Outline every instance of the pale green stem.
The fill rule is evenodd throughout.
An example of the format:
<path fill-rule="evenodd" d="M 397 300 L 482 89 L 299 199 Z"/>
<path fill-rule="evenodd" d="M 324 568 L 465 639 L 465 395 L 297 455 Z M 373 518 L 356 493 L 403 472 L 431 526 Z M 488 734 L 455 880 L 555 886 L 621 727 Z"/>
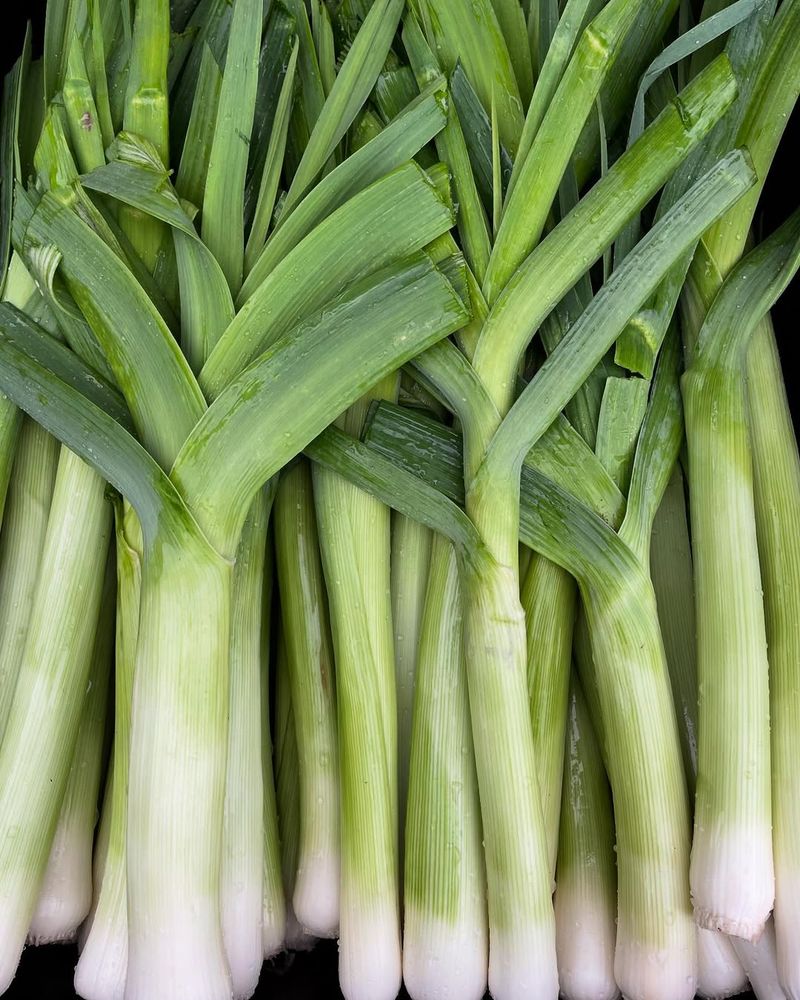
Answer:
<path fill-rule="evenodd" d="M 559 839 L 559 819 L 561 812 L 561 793 L 572 642 L 577 593 L 572 575 L 535 552 L 523 581 L 521 600 L 527 622 L 527 680 L 534 749 L 546 833 L 550 876 L 554 876 Z"/>
<path fill-rule="evenodd" d="M 307 935 L 294 913 L 292 902 L 296 877 L 300 829 L 299 765 L 294 714 L 292 706 L 285 647 L 281 634 L 278 643 L 276 670 L 275 746 L 275 781 L 280 840 L 282 878 L 286 903 L 286 926 L 285 947 L 290 950 L 306 950 L 313 946 L 314 938 Z"/>
<path fill-rule="evenodd" d="M 186 516 L 176 524 L 163 529 L 145 545 L 142 573 L 140 624 L 134 672 L 128 798 L 127 852 L 129 953 L 125 997 L 130 1000 L 218 1000 L 231 995 L 231 981 L 224 950 L 219 899 L 228 732 L 229 673 L 228 668 L 232 579 L 231 564 L 212 549 Z M 187 905 L 191 907 L 192 920 L 186 920 Z"/>
<path fill-rule="evenodd" d="M 99 786 L 104 755 L 109 683 L 113 657 L 115 586 L 113 561 L 109 558 L 92 654 L 92 661 L 79 731 L 60 814 L 35 912 L 31 921 L 28 938 L 34 944 L 74 940 L 78 929 L 90 910 L 92 895 L 92 858 Z"/>
<path fill-rule="evenodd" d="M 0 742 L 3 736 L 11 708 L 28 632 L 32 607 L 35 596 L 47 527 L 59 450 L 58 442 L 27 416 L 22 423 L 9 489 L 0 545 Z"/>
<path fill-rule="evenodd" d="M 650 571 L 658 606 L 659 619 L 671 681 L 673 699 L 678 717 L 684 768 L 690 793 L 693 798 L 697 765 L 697 707 L 696 628 L 692 556 L 689 537 L 683 475 L 680 466 L 676 466 L 654 520 L 650 544 Z"/>
<path fill-rule="evenodd" d="M 692 540 L 694 557 L 697 628 L 698 724 L 698 774 L 691 876 L 693 902 L 699 925 L 750 939 L 757 939 L 771 910 L 775 891 L 772 853 L 769 724 L 769 672 L 754 507 L 752 463 L 746 418 L 743 380 L 734 367 L 692 368 L 682 378 L 690 466 Z"/>
<path fill-rule="evenodd" d="M 264 958 L 269 959 L 283 947 L 286 931 L 286 901 L 284 893 L 281 854 L 270 717 L 270 640 L 272 624 L 272 599 L 274 584 L 274 563 L 271 544 L 267 550 L 264 574 L 262 623 L 262 662 L 261 691 L 263 802 L 263 876 L 262 936 Z M 268 488 L 274 488 L 274 482 Z"/>
<path fill-rule="evenodd" d="M 395 678 L 389 573 L 390 525 L 389 509 L 332 472 L 314 465 L 313 476 L 319 535 L 329 601 L 336 663 L 341 800 L 340 983 L 347 1000 L 393 1000 L 400 988 L 401 968 L 399 920 L 396 715 Z"/>
<path fill-rule="evenodd" d="M 485 481 L 467 493 L 467 510 L 491 551 L 483 566 L 464 580 L 466 658 L 469 694 L 486 855 L 488 908 L 490 933 L 489 989 L 498 1000 L 531 995 L 556 998 L 558 991 L 549 859 L 527 696 L 525 617 L 520 603 L 517 569 L 517 531 L 513 482 Z"/>
<path fill-rule="evenodd" d="M 138 629 L 141 582 L 142 539 L 138 519 L 130 505 L 119 503 L 116 507 L 116 557 L 117 587 L 114 698 L 114 740 L 102 811 L 101 828 L 94 861 L 94 897 L 91 911 L 82 931 L 82 949 L 75 973 L 75 991 L 86 1000 L 123 1000 L 127 968 L 128 946 L 126 850 L 127 794 L 130 747 L 130 721 L 134 667 Z"/>
<path fill-rule="evenodd" d="M 597 739 L 592 726 L 588 706 L 577 678 L 573 673 L 570 682 L 560 825 L 558 844 L 557 882 L 555 895 L 556 935 L 560 990 L 565 1000 L 611 1000 L 619 995 L 613 969 L 616 932 L 616 883 L 614 826 L 609 788 Z"/>
<path fill-rule="evenodd" d="M 75 455 L 62 446 L 42 554 L 41 566 L 17 683 L 0 754 L 0 990 L 6 989 L 16 969 L 44 874 L 75 745 L 86 688 L 99 607 L 110 531 L 110 511 L 103 481 Z"/>
<path fill-rule="evenodd" d="M 402 842 L 408 788 L 415 681 L 422 619 L 424 609 L 431 553 L 432 535 L 428 528 L 396 512 L 392 518 L 391 585 L 396 677 L 398 762 L 398 810 L 401 818 L 400 835 Z"/>
<path fill-rule="evenodd" d="M 687 887 L 690 839 L 689 809 L 675 717 L 653 591 L 644 573 L 629 572 L 618 580 L 582 587 L 595 667 L 586 682 L 593 684 L 601 715 L 606 763 L 614 795 L 619 888 L 615 978 L 625 996 L 653 1000 L 693 996 L 695 984 L 696 939 Z"/>
<path fill-rule="evenodd" d="M 450 994 L 466 1000 L 480 1000 L 486 989 L 488 934 L 480 814 L 463 651 L 461 591 L 455 554 L 450 543 L 438 535 L 433 538 L 424 608 L 420 628 L 416 676 L 406 828 L 403 975 L 410 996 L 422 998 Z"/>
<path fill-rule="evenodd" d="M 683 476 L 680 466 L 676 465 L 655 518 L 651 535 L 650 566 L 679 728 L 686 781 L 693 801 L 697 767 L 697 704 L 696 627 L 692 554 L 690 544 Z M 697 927 L 698 960 L 698 994 L 713 997 L 741 992 L 745 988 L 747 979 L 733 943 L 742 939 L 730 939 L 720 932 Z M 754 950 L 749 964 L 763 978 L 770 964 L 766 948 L 768 936 L 766 932 Z M 755 989 L 760 1000 L 768 999 Z"/>
<path fill-rule="evenodd" d="M 292 899 L 294 915 L 309 932 L 321 937 L 335 937 L 339 922 L 340 847 L 339 782 L 334 663 L 326 594 L 320 558 L 310 468 L 303 458 L 282 474 L 275 508 L 275 538 L 282 621 L 282 637 L 286 651 L 286 662 L 296 736 L 299 773 L 299 840 Z"/>
<path fill-rule="evenodd" d="M 796 832 L 800 829 L 800 778 L 797 767 L 797 742 L 800 731 L 800 683 L 797 676 L 800 663 L 800 493 L 800 462 L 771 321 L 767 316 L 755 331 L 748 351 L 746 367 L 749 429 L 753 449 L 756 523 L 765 609 L 770 676 L 770 711 L 772 766 L 773 844 L 776 879 L 775 920 L 779 976 L 788 996 L 800 996 L 800 956 L 795 938 L 800 915 L 798 893 L 800 886 L 800 846 Z"/>
<path fill-rule="evenodd" d="M 261 628 L 265 556 L 271 499 L 263 489 L 255 499 L 242 532 L 233 573 L 229 655 L 229 715 L 222 860 L 220 880 L 222 932 L 231 973 L 234 997 L 249 997 L 255 991 L 263 959 L 262 919 L 264 866 L 263 861 L 263 800 L 261 690 Z"/>

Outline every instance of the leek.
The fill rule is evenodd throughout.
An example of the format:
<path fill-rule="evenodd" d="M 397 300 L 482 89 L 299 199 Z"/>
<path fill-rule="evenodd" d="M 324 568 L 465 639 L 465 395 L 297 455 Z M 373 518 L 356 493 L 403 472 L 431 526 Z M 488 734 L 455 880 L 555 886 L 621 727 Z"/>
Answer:
<path fill-rule="evenodd" d="M 774 902 L 769 751 L 769 697 L 766 635 L 755 524 L 751 452 L 747 430 L 742 372 L 748 336 L 796 268 L 797 219 L 793 218 L 733 270 L 708 313 L 682 382 L 689 449 L 698 633 L 699 732 L 698 761 L 699 775 L 691 878 L 693 897 L 699 924 L 751 940 L 758 939 Z M 750 860 L 734 882 L 724 875 L 741 856 Z M 730 726 L 735 713 L 747 707 L 739 725 Z M 713 783 L 703 776 L 715 774 Z"/>
<path fill-rule="evenodd" d="M 613 858 L 614 836 L 609 788 L 579 680 L 573 676 L 570 687 L 562 818 L 559 836 L 557 878 L 555 897 L 556 937 L 560 990 L 567 1000 L 612 1000 L 619 994 L 612 969 L 616 931 L 614 901 L 616 877 Z"/>
<path fill-rule="evenodd" d="M 434 537 L 420 634 L 415 684 L 406 834 L 403 978 L 413 1000 L 430 1000 L 452 990 L 463 998 L 481 998 L 486 990 L 488 936 L 485 909 L 485 876 L 481 845 L 481 822 L 471 733 L 462 634 L 461 590 L 453 547 L 442 537 Z"/>
<path fill-rule="evenodd" d="M 314 467 L 314 490 L 323 565 L 328 589 L 336 665 L 341 807 L 341 871 L 339 928 L 341 988 L 349 1000 L 395 996 L 400 989 L 401 971 L 398 837 L 396 696 L 389 565 L 390 543 L 390 509 L 329 471 Z M 343 419 L 358 430 L 370 399 L 361 400 Z M 394 391 L 395 378 L 375 387 L 378 394 Z"/>
<path fill-rule="evenodd" d="M 42 59 L 31 60 L 31 32 L 3 85 L 0 170 L 0 990 L 9 985 L 25 942 L 79 937 L 75 988 L 89 1000 L 231 1000 L 254 995 L 263 960 L 338 936 L 340 988 L 348 999 L 457 996 L 678 1000 L 735 994 L 748 979 L 760 1000 L 800 993 L 794 922 L 798 615 L 798 458 L 768 311 L 800 264 L 800 212 L 753 250 L 755 213 L 774 152 L 800 89 L 800 0 L 708 0 L 695 27 L 686 2 L 633 0 L 383 0 L 266 4 L 258 0 L 48 0 Z M 114 712 L 104 693 L 114 638 Z M 110 748 L 96 837 L 98 787 Z M 117 555 L 108 560 L 113 508 Z"/>
<path fill-rule="evenodd" d="M 80 728 L 60 814 L 38 900 L 29 931 L 29 940 L 36 944 L 72 940 L 90 909 L 92 886 L 92 852 L 96 819 L 96 807 L 105 747 L 105 727 L 114 632 L 113 610 L 115 595 L 113 561 L 109 560 L 104 586 Z"/>
<path fill-rule="evenodd" d="M 299 771 L 298 767 L 296 734 L 286 664 L 285 644 L 279 636 L 276 666 L 275 779 L 278 818 L 280 830 L 281 865 L 286 906 L 286 929 L 284 945 L 288 950 L 306 950 L 313 947 L 314 939 L 303 930 L 294 913 L 292 902 L 297 863 L 297 854 L 300 826 L 299 797 L 297 793 Z"/>
<path fill-rule="evenodd" d="M 326 593 L 322 576 L 310 469 L 302 460 L 283 474 L 276 499 L 275 514 L 276 559 L 281 600 L 282 641 L 285 648 L 286 677 L 290 691 L 299 775 L 299 829 L 295 831 L 297 852 L 292 900 L 293 913 L 302 926 L 319 937 L 335 936 L 339 923 L 340 848 L 339 841 L 339 775 L 336 724 L 336 686 Z"/>
<path fill-rule="evenodd" d="M 111 759 L 103 800 L 99 838 L 94 860 L 92 905 L 81 935 L 81 952 L 75 972 L 75 991 L 86 1000 L 123 1000 L 126 979 L 128 948 L 126 846 L 130 719 L 134 664 L 138 626 L 141 579 L 141 529 L 133 509 L 118 502 L 115 507 L 117 602 L 115 621 L 114 734 Z"/>

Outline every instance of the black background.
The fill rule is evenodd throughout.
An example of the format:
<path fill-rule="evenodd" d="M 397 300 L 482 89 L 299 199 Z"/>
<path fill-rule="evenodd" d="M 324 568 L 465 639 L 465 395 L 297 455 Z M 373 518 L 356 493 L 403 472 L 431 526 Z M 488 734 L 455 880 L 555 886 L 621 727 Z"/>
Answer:
<path fill-rule="evenodd" d="M 341 996 L 337 983 L 337 953 L 335 942 L 320 942 L 313 952 L 291 956 L 282 956 L 264 966 L 255 1000 L 333 1000 Z M 16 980 L 5 996 L 12 1000 L 73 1000 L 72 975 L 78 952 L 73 946 L 56 945 L 25 950 Z M 797 151 L 800 147 L 800 103 L 791 118 L 761 199 L 761 213 L 757 223 L 764 234 L 771 232 L 799 205 Z M 773 315 L 795 427 L 800 419 L 800 378 L 796 366 L 798 325 L 800 306 L 800 278 L 796 278 L 773 310 Z M 26 21 L 32 20 L 35 55 L 40 49 L 43 32 L 45 0 L 31 0 L 21 3 L 14 0 L 0 0 L 3 8 L 0 68 L 4 74 L 10 67 L 21 49 Z"/>

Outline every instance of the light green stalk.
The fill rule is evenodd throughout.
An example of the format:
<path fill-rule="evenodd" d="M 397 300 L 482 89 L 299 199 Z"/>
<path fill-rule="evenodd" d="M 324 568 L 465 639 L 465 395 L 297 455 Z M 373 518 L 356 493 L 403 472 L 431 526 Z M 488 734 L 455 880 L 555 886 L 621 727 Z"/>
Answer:
<path fill-rule="evenodd" d="M 249 997 L 255 991 L 264 955 L 262 916 L 264 893 L 264 871 L 263 856 L 264 822 L 262 756 L 261 677 L 263 673 L 261 631 L 266 544 L 272 496 L 262 489 L 251 508 L 241 536 L 233 573 L 229 660 L 229 711 L 227 769 L 223 829 L 223 847 L 220 884 L 222 933 L 230 968 L 233 991 L 236 997 Z"/>
<path fill-rule="evenodd" d="M 676 466 L 654 521 L 651 537 L 650 561 L 651 577 L 657 598 L 659 615 L 679 727 L 685 772 L 690 793 L 693 798 L 697 763 L 697 681 L 695 656 L 696 628 L 692 555 L 690 545 L 683 476 L 680 466 Z"/>
<path fill-rule="evenodd" d="M 24 419 L 22 412 L 4 395 L 0 393 L 0 525 L 4 528 L 0 540 L 0 741 L 4 730 L 16 681 L 17 671 L 27 628 L 32 592 L 36 579 L 53 486 L 58 449 L 50 438 Z M 13 252 L 3 287 L 3 300 L 20 309 L 39 314 L 42 307 L 36 285 L 18 254 Z"/>
<path fill-rule="evenodd" d="M 800 263 L 800 212 L 796 214 L 730 272 L 700 330 L 682 383 L 690 461 L 691 509 L 697 608 L 699 713 L 698 782 L 691 878 L 698 923 L 752 940 L 758 938 L 774 902 L 771 807 L 767 641 L 756 530 L 751 445 L 747 426 L 744 369 L 748 341 L 753 329 Z"/>
<path fill-rule="evenodd" d="M 134 665 L 138 628 L 141 581 L 142 540 L 138 519 L 130 505 L 119 503 L 115 506 L 117 595 L 116 614 L 114 696 L 114 742 L 102 809 L 101 839 L 95 851 L 94 873 L 94 896 L 91 909 L 82 933 L 83 939 L 74 982 L 76 992 L 86 1000 L 123 1000 L 127 968 L 128 944 L 126 852 L 127 794 L 130 748 L 130 721 Z"/>
<path fill-rule="evenodd" d="M 465 1000 L 482 997 L 486 988 L 488 938 L 479 800 L 471 735 L 463 645 L 462 603 L 455 552 L 446 538 L 434 536 L 421 626 L 416 676 L 406 832 L 403 969 L 404 982 L 412 997 L 421 998 L 452 992 Z"/>
<path fill-rule="evenodd" d="M 761 188 L 800 87 L 800 3 L 783 4 L 770 24 L 771 7 L 766 7 L 756 26 L 745 25 L 739 42 L 745 69 L 751 77 L 751 84 L 732 124 L 737 140 L 751 147 L 760 183 L 742 205 L 722 219 L 706 237 L 690 271 L 684 302 L 685 325 L 690 343 L 701 326 L 706 310 L 714 298 L 724 277 L 743 251 Z M 781 397 L 780 371 L 770 339 L 760 336 L 754 339 L 748 352 L 748 368 L 759 372 L 761 380 L 758 384 L 759 395 L 774 399 Z M 781 976 L 789 990 L 796 992 L 800 966 L 795 945 L 780 948 Z M 781 437 L 780 453 L 784 463 L 795 447 L 785 418 L 772 426 Z M 769 480 L 791 475 L 791 461 L 778 472 L 770 466 L 769 479 L 761 478 L 760 490 L 770 490 Z M 773 746 L 780 747 L 787 737 L 773 724 L 771 737 Z M 770 969 L 770 958 L 768 950 L 757 963 L 760 970 Z M 777 580 L 769 573 L 761 579 L 761 586 L 777 586 Z M 753 955 L 740 947 L 739 952 L 745 965 L 752 961 Z M 784 597 L 765 597 L 765 603 L 772 607 Z M 765 988 L 775 989 L 774 981 L 767 975 Z M 781 648 L 781 639 L 771 636 L 775 649 Z M 767 476 L 763 462 L 758 467 L 761 477 Z M 737 864 L 737 874 L 728 878 L 739 879 L 741 865 Z M 792 919 L 790 915 L 787 931 L 791 935 Z M 729 735 L 736 735 L 736 729 L 730 728 Z M 751 416 L 760 409 L 751 407 Z"/>
<path fill-rule="evenodd" d="M 535 756 L 545 829 L 550 876 L 554 877 L 559 839 L 559 819 L 561 812 L 561 793 L 573 627 L 576 609 L 576 586 L 571 574 L 534 552 L 524 580 L 520 597 L 527 624 L 527 683 Z"/>
<path fill-rule="evenodd" d="M 92 899 L 92 859 L 99 787 L 105 747 L 106 721 L 114 639 L 115 576 L 113 559 L 108 560 L 86 693 L 75 751 L 39 897 L 28 934 L 29 940 L 35 944 L 74 940 L 79 927 L 89 912 Z"/>
<path fill-rule="evenodd" d="M 556 936 L 560 990 L 566 1000 L 612 1000 L 620 993 L 614 978 L 614 955 L 616 932 L 616 884 L 614 826 L 609 788 L 600 750 L 580 683 L 573 672 L 570 683 L 561 820 L 559 835 L 555 898 Z"/>
<path fill-rule="evenodd" d="M 295 916 L 292 903 L 297 867 L 297 857 L 300 836 L 299 766 L 295 727 L 287 668 L 284 640 L 279 636 L 276 666 L 275 749 L 275 782 L 280 839 L 281 866 L 286 907 L 286 928 L 285 947 L 290 950 L 305 950 L 313 946 L 314 939 L 308 936 Z"/>
<path fill-rule="evenodd" d="M 314 467 L 314 492 L 321 552 L 327 586 L 335 653 L 338 712 L 341 812 L 340 960 L 339 981 L 347 1000 L 392 998 L 400 989 L 401 967 L 399 909 L 396 694 L 390 577 L 390 513 L 387 507 L 330 471 Z M 365 399 L 345 416 L 345 426 L 360 429 L 369 400 Z M 396 391 L 393 378 L 374 390 L 378 394 Z"/>
<path fill-rule="evenodd" d="M 339 922 L 340 847 L 339 782 L 334 663 L 326 596 L 320 556 L 310 469 L 303 459 L 282 474 L 275 507 L 275 541 L 281 604 L 282 635 L 297 745 L 294 751 L 299 771 L 299 815 L 292 890 L 293 912 L 300 924 L 316 936 L 335 937 Z"/>
<path fill-rule="evenodd" d="M 694 789 L 697 765 L 697 702 L 696 635 L 693 574 L 682 476 L 677 466 L 655 516 L 651 538 L 651 574 L 657 595 L 659 614 L 678 719 L 686 778 L 690 791 Z M 750 944 L 739 938 L 728 938 L 720 932 L 698 927 L 698 992 L 705 996 L 717 996 L 741 989 L 746 979 L 742 967 L 746 968 L 753 989 L 760 1000 L 780 1000 L 783 996 L 777 985 L 774 930 L 770 921 L 757 944 Z M 643 544 L 647 533 L 639 532 Z"/>
<path fill-rule="evenodd" d="M 596 685 L 604 733 L 625 733 L 624 748 L 609 734 L 604 748 L 614 795 L 619 879 L 619 919 L 614 976 L 627 996 L 691 996 L 694 991 L 695 961 L 695 934 L 690 915 L 687 882 L 689 835 L 688 808 L 676 726 L 654 597 L 646 575 L 632 568 L 614 582 L 583 593 L 593 650 L 594 676 L 585 680 Z M 661 957 L 659 971 L 655 972 L 653 955 Z M 635 684 L 636 691 L 622 697 L 629 684 Z M 631 705 L 636 705 L 636 719 L 631 718 Z"/>
<path fill-rule="evenodd" d="M 15 692 L 0 753 L 0 824 L 0 912 L 2 923 L 0 966 L 0 988 L 5 989 L 15 972 L 43 878 L 74 749 L 90 665 L 110 529 L 110 509 L 104 501 L 105 484 L 98 475 L 67 449 L 62 447 L 42 554 L 41 565 Z"/>
<path fill-rule="evenodd" d="M 773 843 L 776 878 L 775 921 L 780 979 L 789 997 L 797 996 L 800 970 L 793 933 L 797 918 L 797 895 L 794 888 L 800 877 L 800 857 L 795 832 L 800 818 L 800 789 L 793 746 L 800 727 L 800 702 L 798 698 L 797 665 L 800 660 L 800 558 L 797 527 L 800 510 L 800 464 L 772 326 L 767 316 L 755 330 L 747 358 L 748 423 L 753 452 L 756 524 L 765 608 L 770 677 L 770 707 L 772 763 Z"/>
<path fill-rule="evenodd" d="M 697 764 L 697 710 L 696 631 L 693 573 L 683 476 L 680 466 L 676 465 L 654 519 L 650 542 L 650 571 L 657 602 L 659 619 L 676 711 L 687 786 L 693 803 Z M 746 989 L 747 979 L 731 940 L 720 932 L 697 927 L 698 962 L 698 993 L 703 996 L 733 995 Z M 757 988 L 755 993 L 763 1000 L 767 1000 Z M 766 935 L 761 942 L 762 955 Z"/>
<path fill-rule="evenodd" d="M 400 818 L 401 862 L 406 810 L 415 683 L 422 616 L 424 610 L 432 541 L 431 534 L 427 527 L 396 513 L 392 518 L 391 584 L 396 680 L 398 749 L 398 809 Z"/>
<path fill-rule="evenodd" d="M 145 541 L 140 616 L 132 698 L 127 843 L 129 953 L 125 997 L 211 1000 L 230 995 L 232 987 L 223 945 L 219 898 L 228 724 L 228 670 L 232 580 L 232 564 L 213 548 L 185 515 L 179 530 L 163 531 Z M 184 919 L 188 900 L 192 908 L 192 921 Z M 164 845 L 176 844 L 166 855 Z"/>
<path fill-rule="evenodd" d="M 557 995 L 553 918 L 547 849 L 527 699 L 525 621 L 518 595 L 516 528 L 513 528 L 513 546 L 504 544 L 507 524 L 496 492 L 492 498 L 480 488 L 468 490 L 467 510 L 491 554 L 482 570 L 464 583 L 467 671 L 486 854 L 490 933 L 489 989 L 501 1000 L 534 990 L 544 998 Z"/>
<path fill-rule="evenodd" d="M 0 544 L 0 740 L 5 730 L 11 708 L 29 628 L 31 611 L 36 590 L 46 533 L 59 450 L 57 442 L 36 424 L 26 419 L 22 424 L 13 467 Z"/>
<path fill-rule="evenodd" d="M 264 574 L 262 624 L 261 634 L 262 654 L 261 690 L 261 714 L 263 730 L 261 740 L 263 785 L 263 880 L 262 933 L 264 958 L 269 959 L 279 951 L 285 942 L 287 923 L 287 902 L 283 887 L 281 846 L 274 767 L 270 717 L 270 678 L 272 615 L 272 601 L 274 585 L 274 562 L 271 544 L 267 550 Z M 280 634 L 277 655 L 281 655 Z"/>

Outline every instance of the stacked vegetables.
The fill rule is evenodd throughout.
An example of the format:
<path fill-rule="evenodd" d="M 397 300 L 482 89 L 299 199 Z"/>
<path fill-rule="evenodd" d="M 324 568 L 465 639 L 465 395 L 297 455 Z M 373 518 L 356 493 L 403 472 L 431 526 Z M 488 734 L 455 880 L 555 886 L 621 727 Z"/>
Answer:
<path fill-rule="evenodd" d="M 800 998 L 800 772 L 800 468 L 769 311 L 800 265 L 800 210 L 758 244 L 753 234 L 760 192 L 800 87 L 800 0 L 743 0 L 696 9 L 667 0 L 409 0 L 274 0 L 49 0 L 42 58 L 32 59 L 30 37 L 4 84 L 0 190 L 0 513 L 0 989 L 9 986 L 25 943 L 79 939 L 76 991 L 88 1000 L 220 1000 L 253 995 L 264 958 L 337 936 L 342 993 L 350 1000 L 393 998 L 404 982 L 414 1000 L 481 997 L 660 1000 L 734 995 L 750 983 L 758 998 Z"/>

